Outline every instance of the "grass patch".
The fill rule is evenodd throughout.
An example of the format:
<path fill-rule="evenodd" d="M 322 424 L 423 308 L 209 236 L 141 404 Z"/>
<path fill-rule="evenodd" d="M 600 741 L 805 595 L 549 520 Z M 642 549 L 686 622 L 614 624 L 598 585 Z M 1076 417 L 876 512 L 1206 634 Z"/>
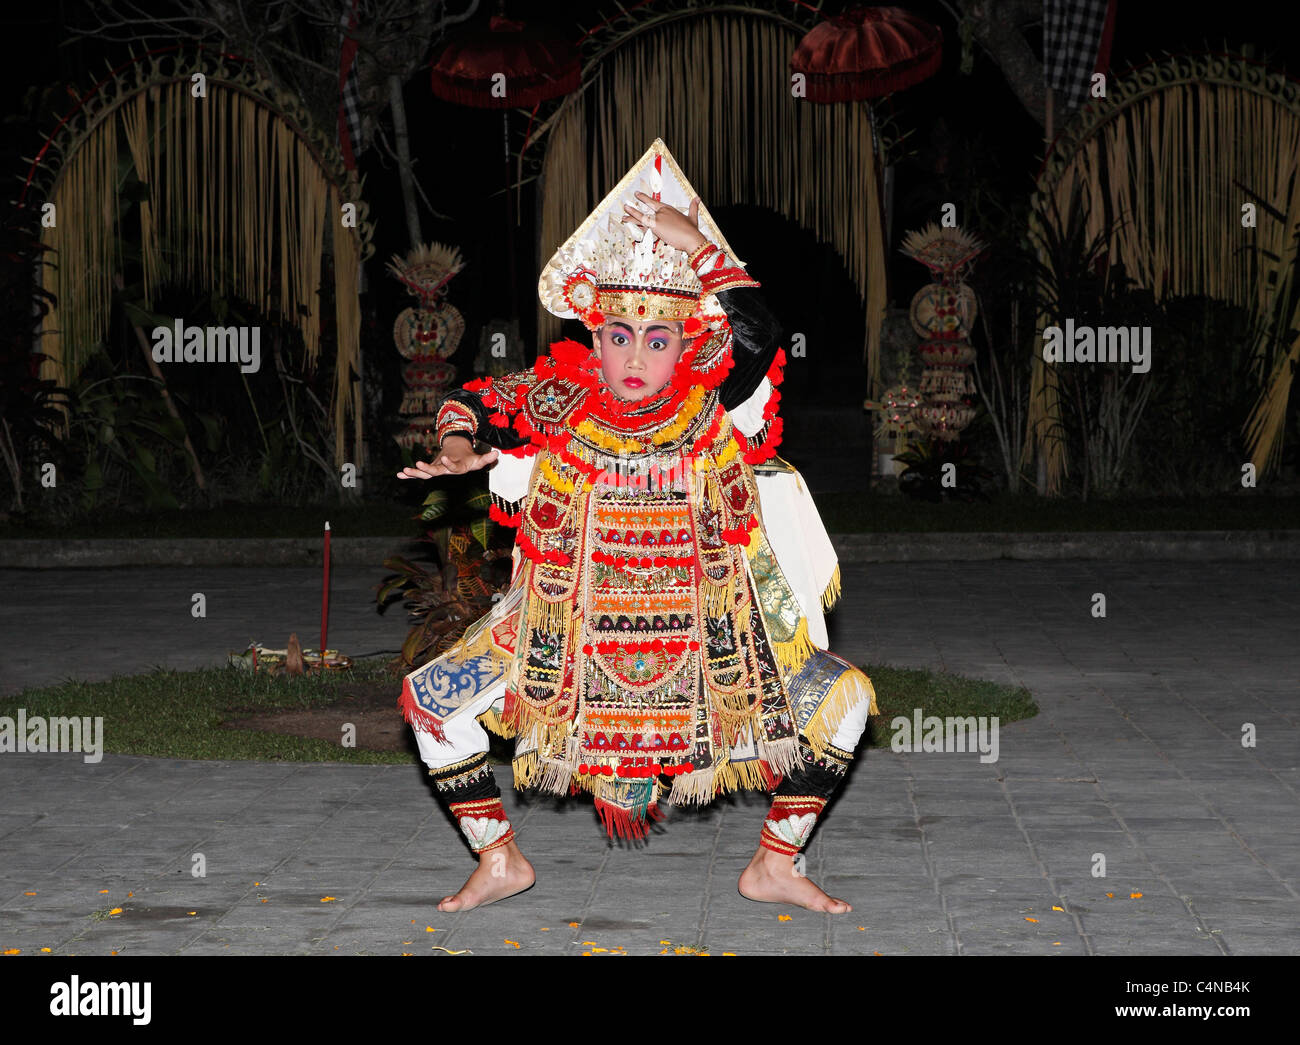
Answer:
<path fill-rule="evenodd" d="M 102 716 L 104 752 L 181 759 L 334 762 L 358 764 L 411 764 L 414 756 L 408 752 L 366 750 L 344 747 L 339 743 L 269 732 L 224 728 L 221 722 L 258 712 L 296 711 L 327 707 L 362 689 L 391 686 L 394 717 L 402 676 L 388 667 L 386 657 L 357 662 L 351 670 L 298 677 L 272 676 L 229 667 L 184 671 L 161 669 L 145 674 L 95 682 L 69 682 L 27 690 L 0 700 L 0 715 L 15 716 L 19 707 L 29 716 Z M 898 714 L 911 719 L 915 707 L 928 716 L 997 716 L 1001 724 L 1034 716 L 1039 710 L 1027 689 L 948 674 L 881 666 L 864 666 L 876 690 L 880 715 L 871 718 L 864 744 L 887 748 L 893 735 L 888 722 Z M 512 743 L 493 737 L 490 759 L 497 765 L 509 763 Z"/>
<path fill-rule="evenodd" d="M 1000 725 L 1035 716 L 1040 711 L 1028 689 L 962 676 L 923 670 L 878 666 L 862 666 L 872 681 L 881 715 L 870 717 L 868 725 L 868 742 L 871 747 L 888 748 L 893 735 L 890 723 L 895 716 L 902 716 L 911 721 L 915 708 L 920 708 L 924 717 L 997 717 Z"/>
<path fill-rule="evenodd" d="M 231 667 L 181 671 L 159 669 L 149 673 L 95 682 L 68 681 L 54 686 L 31 688 L 0 701 L 0 714 L 13 716 L 21 706 L 29 716 L 103 716 L 103 748 L 105 752 L 182 759 L 336 762 L 360 764 L 411 764 L 406 753 L 367 751 L 322 741 L 267 732 L 221 728 L 221 721 L 254 712 L 308 709 L 333 705 L 359 686 L 391 681 L 393 716 L 401 715 L 396 706 L 402 677 L 388 670 L 385 657 L 355 663 L 352 670 L 294 677 L 268 675 Z"/>

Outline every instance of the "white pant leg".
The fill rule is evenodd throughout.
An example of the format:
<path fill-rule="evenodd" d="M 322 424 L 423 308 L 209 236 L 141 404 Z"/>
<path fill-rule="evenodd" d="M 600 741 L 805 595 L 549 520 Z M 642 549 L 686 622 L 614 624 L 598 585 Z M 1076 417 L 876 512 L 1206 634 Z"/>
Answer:
<path fill-rule="evenodd" d="M 866 693 L 843 717 L 830 743 L 835 747 L 848 752 L 855 751 L 868 721 L 870 705 L 870 693 Z"/>
<path fill-rule="evenodd" d="M 486 753 L 489 748 L 489 735 L 477 718 L 496 704 L 499 712 L 504 706 L 505 679 L 504 675 L 498 682 L 486 688 L 443 724 L 446 741 L 439 741 L 430 733 L 413 727 L 421 758 L 429 769 L 436 770 L 462 761 L 476 754 Z"/>

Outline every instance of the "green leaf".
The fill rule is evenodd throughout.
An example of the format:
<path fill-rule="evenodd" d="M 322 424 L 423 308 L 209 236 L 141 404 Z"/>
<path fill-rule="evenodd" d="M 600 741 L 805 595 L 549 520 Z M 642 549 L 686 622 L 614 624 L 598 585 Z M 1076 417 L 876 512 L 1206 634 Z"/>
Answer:
<path fill-rule="evenodd" d="M 430 493 L 424 502 L 424 509 L 420 516 L 421 520 L 428 521 L 440 518 L 449 511 L 449 499 L 445 490 L 435 490 Z"/>
<path fill-rule="evenodd" d="M 471 521 L 470 526 L 470 533 L 483 549 L 487 551 L 490 526 L 490 521 L 485 517 Z"/>

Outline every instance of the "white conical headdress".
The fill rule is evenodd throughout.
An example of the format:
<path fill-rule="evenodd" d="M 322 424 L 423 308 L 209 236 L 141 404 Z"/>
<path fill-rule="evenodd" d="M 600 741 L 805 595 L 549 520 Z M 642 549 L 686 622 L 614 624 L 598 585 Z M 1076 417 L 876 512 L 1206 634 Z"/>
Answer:
<path fill-rule="evenodd" d="M 658 138 L 548 261 L 539 280 L 539 296 L 545 308 L 560 318 L 578 318 L 591 328 L 600 324 L 589 321 L 592 314 L 608 312 L 636 317 L 684 319 L 692 315 L 718 314 L 722 311 L 714 295 L 701 295 L 702 285 L 687 261 L 687 253 L 663 242 L 650 230 L 643 231 L 624 221 L 624 202 L 640 208 L 635 192 L 642 191 L 687 214 L 691 201 L 698 195 L 663 142 Z M 703 237 L 723 249 L 736 265 L 740 264 L 701 199 L 696 216 Z"/>

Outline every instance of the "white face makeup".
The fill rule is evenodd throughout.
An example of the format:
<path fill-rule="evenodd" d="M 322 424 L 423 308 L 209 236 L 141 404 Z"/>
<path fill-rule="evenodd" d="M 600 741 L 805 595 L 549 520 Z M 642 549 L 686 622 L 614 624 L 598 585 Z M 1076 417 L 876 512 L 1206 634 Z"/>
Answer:
<path fill-rule="evenodd" d="M 593 341 L 606 383 L 621 398 L 632 402 L 657 394 L 668 382 L 685 345 L 680 321 L 653 320 L 644 323 L 624 316 L 606 315 L 604 325 L 593 333 Z"/>

